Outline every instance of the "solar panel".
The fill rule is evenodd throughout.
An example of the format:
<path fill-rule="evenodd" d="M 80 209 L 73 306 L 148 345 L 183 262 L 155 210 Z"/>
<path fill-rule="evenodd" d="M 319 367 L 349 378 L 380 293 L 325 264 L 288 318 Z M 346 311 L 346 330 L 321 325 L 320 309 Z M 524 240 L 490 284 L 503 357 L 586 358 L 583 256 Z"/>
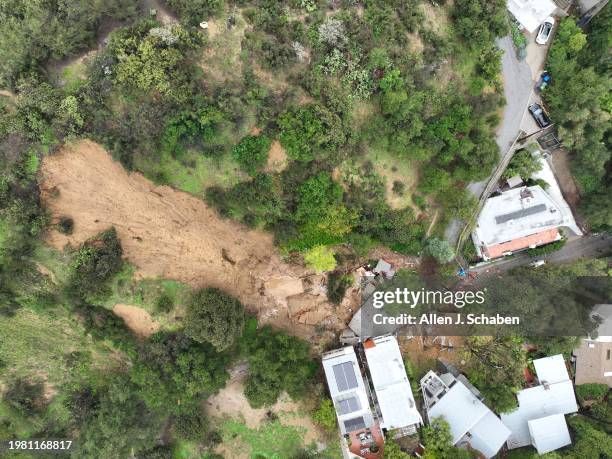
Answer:
<path fill-rule="evenodd" d="M 343 415 L 351 413 L 360 410 L 361 406 L 359 400 L 355 397 L 351 397 L 344 400 L 337 401 L 337 410 L 339 415 Z"/>
<path fill-rule="evenodd" d="M 352 362 L 346 362 L 332 366 L 337 385 L 340 392 L 357 387 L 357 379 L 354 370 Z"/>
<path fill-rule="evenodd" d="M 344 425 L 347 432 L 351 432 L 364 429 L 366 426 L 363 417 L 358 417 L 356 418 L 355 418 L 344 421 Z"/>
<path fill-rule="evenodd" d="M 538 205 L 530 207 L 513 212 L 506 214 L 500 215 L 495 217 L 496 224 L 502 224 L 512 220 L 518 219 L 535 214 L 546 211 L 546 204 L 538 204 Z"/>

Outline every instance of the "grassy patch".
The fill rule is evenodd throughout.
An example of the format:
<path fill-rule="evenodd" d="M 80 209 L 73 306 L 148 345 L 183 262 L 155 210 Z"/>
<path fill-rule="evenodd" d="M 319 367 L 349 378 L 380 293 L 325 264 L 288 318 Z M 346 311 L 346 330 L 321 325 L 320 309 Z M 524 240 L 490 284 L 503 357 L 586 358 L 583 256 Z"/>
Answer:
<path fill-rule="evenodd" d="M 236 11 L 235 18 L 236 22 L 229 31 L 227 27 L 227 13 L 220 17 L 209 21 L 209 25 L 208 36 L 210 37 L 209 43 L 204 52 L 200 65 L 206 74 L 207 80 L 219 85 L 228 80 L 239 81 L 242 76 L 242 61 L 241 57 L 242 51 L 242 43 L 247 25 L 240 12 Z"/>
<path fill-rule="evenodd" d="M 88 346 L 87 341 L 72 321 L 62 315 L 62 310 L 38 314 L 22 308 L 16 311 L 16 315 L 12 317 L 0 316 L 0 328 L 2 335 L 0 342 L 0 358 L 6 366 L 4 372 L 19 376 L 27 377 L 33 374 L 37 374 L 47 379 L 52 384 L 58 383 L 64 380 L 69 370 L 65 358 L 70 352 L 79 351 Z"/>
<path fill-rule="evenodd" d="M 304 433 L 302 428 L 282 425 L 279 421 L 273 421 L 265 423 L 257 429 L 252 429 L 248 427 L 243 423 L 233 420 L 228 420 L 223 423 L 220 429 L 224 443 L 231 450 L 235 449 L 236 453 L 244 451 L 246 448 L 252 458 L 262 458 L 271 459 L 292 457 L 299 452 L 304 449 L 303 438 Z"/>
<path fill-rule="evenodd" d="M 160 166 L 164 176 L 172 186 L 195 195 L 201 195 L 205 189 L 211 186 L 220 186 L 224 188 L 230 187 L 241 181 L 245 174 L 240 171 L 237 163 L 228 155 L 224 155 L 220 158 L 213 158 L 204 156 L 191 151 L 186 162 L 191 163 L 194 167 L 189 167 L 182 164 L 178 161 L 171 158 L 162 159 Z"/>
<path fill-rule="evenodd" d="M 413 201 L 412 196 L 416 188 L 418 181 L 418 170 L 417 163 L 403 158 L 399 158 L 384 150 L 376 148 L 370 147 L 367 153 L 366 158 L 372 161 L 378 174 L 385 178 L 386 184 L 386 200 L 390 207 L 397 209 L 408 207 L 412 207 L 418 215 L 420 211 Z M 401 186 L 395 186 L 396 191 L 394 191 L 394 183 L 401 183 Z"/>
<path fill-rule="evenodd" d="M 122 271 L 116 276 L 111 286 L 111 292 L 108 298 L 104 300 L 104 306 L 110 309 L 116 304 L 120 303 L 140 307 L 149 313 L 151 317 L 165 329 L 177 329 L 178 323 L 175 317 L 185 315 L 185 305 L 191 291 L 190 287 L 177 281 L 157 278 L 138 280 L 134 279 L 134 268 L 130 265 L 126 265 Z"/>

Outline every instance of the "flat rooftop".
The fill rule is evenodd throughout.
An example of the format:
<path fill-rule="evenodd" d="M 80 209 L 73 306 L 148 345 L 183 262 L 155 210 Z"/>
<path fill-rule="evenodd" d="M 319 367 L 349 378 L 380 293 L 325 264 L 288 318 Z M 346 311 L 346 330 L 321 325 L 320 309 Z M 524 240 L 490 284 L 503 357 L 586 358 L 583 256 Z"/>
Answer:
<path fill-rule="evenodd" d="M 487 199 L 478 218 L 476 226 L 472 233 L 472 239 L 479 255 L 485 259 L 496 258 L 506 253 L 515 251 L 548 243 L 560 238 L 558 228 L 563 227 L 569 228 L 575 233 L 580 231 L 576 226 L 571 210 L 563 200 L 561 205 L 558 200 L 537 185 L 536 186 L 516 188 Z"/>
<path fill-rule="evenodd" d="M 408 379 L 397 340 L 392 336 L 385 336 L 364 342 L 365 353 L 371 377 L 382 418 L 381 427 L 389 430 L 422 425 L 422 419 L 416 406 L 410 383 Z"/>
<path fill-rule="evenodd" d="M 370 428 L 374 423 L 368 397 L 355 352 L 352 345 L 323 354 L 322 361 L 331 397 L 335 407 L 339 426 L 342 434 L 359 431 Z"/>

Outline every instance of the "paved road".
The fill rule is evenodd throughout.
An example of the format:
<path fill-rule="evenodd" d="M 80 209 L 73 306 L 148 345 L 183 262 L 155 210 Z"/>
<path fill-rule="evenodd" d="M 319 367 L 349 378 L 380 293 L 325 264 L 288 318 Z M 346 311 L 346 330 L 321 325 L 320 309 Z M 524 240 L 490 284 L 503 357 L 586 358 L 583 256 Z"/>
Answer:
<path fill-rule="evenodd" d="M 543 259 L 550 263 L 561 263 L 573 261 L 582 258 L 593 258 L 608 255 L 612 255 L 612 236 L 603 234 L 605 235 L 591 235 L 569 240 L 562 249 L 551 254 L 535 257 L 531 257 L 525 252 L 516 254 L 512 257 L 504 259 L 488 264 L 473 268 L 470 268 L 470 272 L 476 273 L 480 276 L 500 273 L 521 266 L 527 265 L 533 261 Z"/>
<path fill-rule="evenodd" d="M 497 46 L 504 52 L 502 56 L 502 73 L 506 103 L 501 123 L 497 131 L 496 140 L 499 147 L 500 161 L 504 158 L 519 132 L 526 107 L 531 95 L 534 84 L 530 67 L 525 61 L 518 61 L 510 35 L 496 40 Z M 463 228 L 464 224 L 457 220 L 452 220 L 445 230 L 445 238 L 454 245 L 457 241 L 460 233 Z M 467 188 L 477 199 L 481 195 L 490 179 L 486 179 L 482 181 L 469 184 Z"/>
<path fill-rule="evenodd" d="M 500 158 L 504 156 L 519 132 L 523 117 L 534 86 L 531 69 L 525 61 L 518 61 L 510 35 L 497 40 L 496 44 L 504 53 L 502 57 L 502 73 L 506 103 L 501 123 L 497 131 L 496 140 L 499 147 Z M 483 181 L 469 184 L 468 188 L 475 196 L 479 198 L 488 180 Z"/>

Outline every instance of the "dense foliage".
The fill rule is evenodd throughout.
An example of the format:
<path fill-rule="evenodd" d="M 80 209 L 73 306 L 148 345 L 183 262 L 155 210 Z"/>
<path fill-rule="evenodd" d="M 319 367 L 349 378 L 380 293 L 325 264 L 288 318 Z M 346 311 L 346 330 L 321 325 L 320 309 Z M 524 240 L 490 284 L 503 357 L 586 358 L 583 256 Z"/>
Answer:
<path fill-rule="evenodd" d="M 244 323 L 244 308 L 239 301 L 220 290 L 212 288 L 200 290 L 194 293 L 188 305 L 187 316 L 185 322 L 185 334 L 197 342 L 212 344 L 217 350 L 222 351 L 230 348 L 241 334 Z"/>
<path fill-rule="evenodd" d="M 572 152 L 572 167 L 584 196 L 581 207 L 592 227 L 606 230 L 612 227 L 611 193 L 610 162 L 612 149 L 610 143 L 610 124 L 611 116 L 610 93 L 612 78 L 609 53 L 610 47 L 610 29 L 612 25 L 612 5 L 607 5 L 591 22 L 586 33 L 577 26 L 573 18 L 566 18 L 561 21 L 548 57 L 547 68 L 552 73 L 552 83 L 542 94 L 550 108 L 552 119 L 559 124 L 559 134 L 564 144 Z"/>

